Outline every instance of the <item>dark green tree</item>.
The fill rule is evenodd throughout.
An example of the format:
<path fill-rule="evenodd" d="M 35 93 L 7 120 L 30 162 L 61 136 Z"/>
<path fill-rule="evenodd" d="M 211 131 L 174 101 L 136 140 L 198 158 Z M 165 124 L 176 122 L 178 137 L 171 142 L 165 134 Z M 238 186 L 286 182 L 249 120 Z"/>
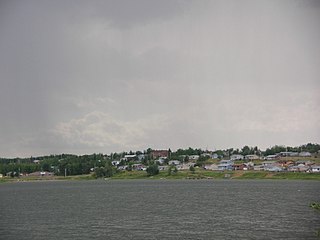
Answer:
<path fill-rule="evenodd" d="M 159 174 L 159 169 L 157 164 L 153 164 L 149 166 L 146 171 L 147 171 L 148 176 L 153 176 Z"/>

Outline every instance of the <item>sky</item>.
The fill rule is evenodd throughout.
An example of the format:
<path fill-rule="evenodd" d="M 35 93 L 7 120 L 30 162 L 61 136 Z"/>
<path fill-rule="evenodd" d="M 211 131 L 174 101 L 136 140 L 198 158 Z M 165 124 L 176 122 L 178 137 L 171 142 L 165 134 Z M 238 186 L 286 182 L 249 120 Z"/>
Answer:
<path fill-rule="evenodd" d="M 94 0 L 0 0 L 0 157 L 18 157 L 65 153 L 81 154 L 106 153 L 152 148 L 156 149 L 199 148 L 211 150 L 242 147 L 246 145 L 259 147 L 263 149 L 276 145 L 298 146 L 310 142 L 320 144 L 320 0 L 242 0 L 187 0 L 108 0 L 104 1 Z"/>

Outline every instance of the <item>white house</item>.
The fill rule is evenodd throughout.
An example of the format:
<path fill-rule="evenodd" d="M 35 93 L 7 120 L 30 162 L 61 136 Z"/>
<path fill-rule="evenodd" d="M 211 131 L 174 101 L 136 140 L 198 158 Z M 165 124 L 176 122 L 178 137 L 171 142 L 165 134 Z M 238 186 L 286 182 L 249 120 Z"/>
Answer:
<path fill-rule="evenodd" d="M 220 157 L 219 156 L 217 153 L 213 153 L 211 157 L 212 159 L 216 159 Z"/>
<path fill-rule="evenodd" d="M 320 165 L 316 166 L 312 166 L 311 168 L 311 172 L 316 173 L 320 173 Z"/>
<path fill-rule="evenodd" d="M 245 158 L 245 159 L 250 160 L 254 160 L 259 159 L 259 156 L 258 156 L 254 154 L 250 155 L 246 155 Z"/>
<path fill-rule="evenodd" d="M 244 159 L 244 156 L 240 154 L 234 154 L 230 156 L 230 160 L 240 160 Z"/>
<path fill-rule="evenodd" d="M 114 166 L 118 166 L 120 163 L 120 161 L 113 161 L 110 163 Z"/>
<path fill-rule="evenodd" d="M 278 158 L 278 155 L 269 155 L 264 158 L 266 160 L 273 160 Z"/>
<path fill-rule="evenodd" d="M 163 165 L 165 162 L 166 158 L 160 157 L 159 159 L 155 160 L 155 162 L 161 165 Z"/>
<path fill-rule="evenodd" d="M 206 170 L 214 170 L 212 171 L 217 170 L 218 170 L 218 165 L 216 164 L 211 164 L 209 165 L 205 165 L 204 168 Z"/>
<path fill-rule="evenodd" d="M 172 160 L 167 163 L 170 165 L 179 165 L 180 163 L 180 161 L 178 160 Z"/>
<path fill-rule="evenodd" d="M 199 155 L 190 155 L 189 158 L 189 160 L 198 160 L 199 159 Z"/>
<path fill-rule="evenodd" d="M 299 155 L 301 157 L 311 157 L 311 153 L 309 152 L 300 152 Z"/>

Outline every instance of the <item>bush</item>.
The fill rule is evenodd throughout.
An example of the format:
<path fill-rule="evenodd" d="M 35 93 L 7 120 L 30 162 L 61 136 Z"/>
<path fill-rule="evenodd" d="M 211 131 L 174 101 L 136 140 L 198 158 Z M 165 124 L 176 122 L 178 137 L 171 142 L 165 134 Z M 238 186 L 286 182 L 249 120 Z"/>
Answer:
<path fill-rule="evenodd" d="M 157 164 L 153 164 L 149 166 L 146 171 L 147 171 L 148 176 L 151 176 L 159 174 L 159 169 Z"/>

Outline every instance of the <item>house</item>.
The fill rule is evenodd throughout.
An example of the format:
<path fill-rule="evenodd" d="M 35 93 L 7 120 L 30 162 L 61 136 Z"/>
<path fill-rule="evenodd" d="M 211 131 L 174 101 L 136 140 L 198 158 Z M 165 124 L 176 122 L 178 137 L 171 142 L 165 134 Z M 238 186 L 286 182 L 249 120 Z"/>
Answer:
<path fill-rule="evenodd" d="M 287 167 L 294 164 L 295 163 L 291 160 L 279 160 L 278 163 L 283 167 Z"/>
<path fill-rule="evenodd" d="M 240 154 L 234 154 L 230 156 L 230 160 L 243 160 L 244 158 L 244 156 Z"/>
<path fill-rule="evenodd" d="M 301 157 L 311 157 L 311 153 L 309 152 L 300 152 L 299 155 Z"/>
<path fill-rule="evenodd" d="M 263 158 L 266 160 L 272 160 L 277 159 L 280 157 L 277 155 L 269 155 Z"/>
<path fill-rule="evenodd" d="M 287 156 L 291 157 L 298 156 L 299 153 L 297 152 L 290 152 L 286 151 L 288 152 L 281 152 L 278 154 L 282 157 L 289 157 Z"/>
<path fill-rule="evenodd" d="M 167 163 L 170 165 L 175 165 L 175 166 L 180 164 L 181 162 L 178 160 L 172 160 Z"/>
<path fill-rule="evenodd" d="M 118 166 L 120 163 L 120 161 L 113 161 L 111 162 L 112 166 Z"/>
<path fill-rule="evenodd" d="M 212 164 L 208 165 L 205 165 L 203 168 L 206 170 L 214 170 L 212 171 L 217 170 L 218 170 L 218 165 L 216 164 Z"/>
<path fill-rule="evenodd" d="M 38 172 L 34 172 L 27 175 L 30 176 L 39 176 L 44 177 L 53 176 L 53 173 L 45 171 L 36 171 Z"/>
<path fill-rule="evenodd" d="M 304 164 L 300 164 L 296 166 L 290 166 L 286 169 L 290 172 L 307 172 L 309 170 L 309 166 L 303 165 Z"/>
<path fill-rule="evenodd" d="M 167 171 L 169 168 L 169 166 L 158 166 L 159 171 Z"/>
<path fill-rule="evenodd" d="M 213 156 L 211 155 L 213 154 L 209 153 L 205 152 L 207 153 L 202 153 L 201 156 L 203 157 L 207 157 L 211 158 Z"/>
<path fill-rule="evenodd" d="M 195 163 L 186 163 L 184 164 L 176 165 L 177 169 L 180 170 L 189 170 L 191 166 L 194 167 L 195 165 Z"/>
<path fill-rule="evenodd" d="M 167 158 L 161 157 L 159 159 L 155 160 L 155 163 L 158 163 L 159 165 L 163 165 L 165 162 Z"/>
<path fill-rule="evenodd" d="M 219 164 L 218 166 L 218 170 L 222 171 L 227 170 L 233 170 L 233 166 L 230 164 Z"/>
<path fill-rule="evenodd" d="M 244 170 L 245 167 L 246 169 L 246 165 L 244 164 L 233 164 L 234 171 L 235 170 Z"/>
<path fill-rule="evenodd" d="M 301 164 L 308 166 L 312 165 L 314 163 L 312 161 L 306 160 L 300 160 L 296 161 L 297 166 L 298 165 Z"/>
<path fill-rule="evenodd" d="M 218 170 L 233 170 L 233 161 L 231 160 L 221 160 L 219 164 L 218 165 Z"/>
<path fill-rule="evenodd" d="M 266 162 L 262 162 L 262 164 L 264 168 L 265 171 L 269 171 L 271 168 L 271 171 L 276 171 L 280 170 L 278 169 L 279 167 L 282 171 L 282 169 L 276 161 L 264 161 Z"/>
<path fill-rule="evenodd" d="M 264 167 L 273 166 L 271 165 L 276 165 L 276 161 L 265 161 L 261 163 Z"/>
<path fill-rule="evenodd" d="M 125 155 L 124 157 L 125 161 L 135 161 L 137 159 L 137 155 L 133 154 L 129 155 Z"/>
<path fill-rule="evenodd" d="M 124 165 L 122 166 L 118 166 L 117 169 L 123 171 L 123 170 L 127 170 L 128 169 L 128 165 Z"/>
<path fill-rule="evenodd" d="M 142 164 L 133 164 L 132 167 L 133 170 L 142 171 L 146 170 L 146 166 Z"/>
<path fill-rule="evenodd" d="M 154 159 L 161 158 L 159 157 L 164 157 L 168 158 L 169 156 L 169 151 L 167 150 L 152 150 L 151 153 L 151 157 Z"/>
<path fill-rule="evenodd" d="M 278 166 L 267 166 L 269 167 L 265 168 L 266 171 L 275 172 L 280 172 L 284 170 L 280 167 Z"/>
<path fill-rule="evenodd" d="M 263 171 L 264 170 L 264 166 L 262 165 L 255 165 L 254 167 L 253 165 L 253 170 L 256 171 Z"/>
<path fill-rule="evenodd" d="M 260 157 L 254 154 L 250 155 L 246 155 L 245 158 L 247 160 L 253 160 L 260 159 Z"/>
<path fill-rule="evenodd" d="M 145 155 L 144 154 L 141 154 L 137 155 L 138 162 L 139 161 L 141 161 L 145 159 Z"/>
<path fill-rule="evenodd" d="M 212 159 L 218 159 L 219 157 L 220 156 L 216 153 L 213 153 L 211 156 Z"/>
<path fill-rule="evenodd" d="M 189 160 L 198 160 L 199 159 L 199 155 L 190 155 L 189 158 Z"/>
<path fill-rule="evenodd" d="M 320 165 L 316 165 L 311 167 L 311 172 L 316 173 L 320 173 Z"/>

